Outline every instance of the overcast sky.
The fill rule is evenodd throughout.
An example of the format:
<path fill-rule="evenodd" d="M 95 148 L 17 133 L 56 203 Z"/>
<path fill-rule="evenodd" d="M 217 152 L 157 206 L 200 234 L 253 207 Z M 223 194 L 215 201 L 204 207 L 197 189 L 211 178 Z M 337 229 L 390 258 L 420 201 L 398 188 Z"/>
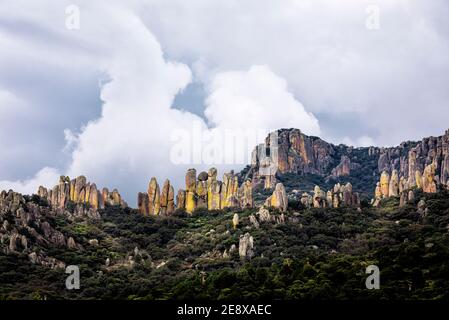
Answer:
<path fill-rule="evenodd" d="M 296 127 L 311 135 L 318 135 L 331 142 L 365 146 L 391 146 L 407 140 L 442 134 L 449 126 L 449 2 L 445 0 L 416 1 L 410 0 L 284 0 L 233 0 L 219 1 L 201 0 L 79 1 L 0 0 L 0 189 L 12 188 L 24 193 L 34 193 L 40 184 L 52 188 L 61 173 L 75 177 L 82 174 L 99 186 L 118 187 L 129 203 L 134 205 L 136 192 L 146 190 L 150 176 L 156 176 L 160 182 L 169 177 L 177 187 L 182 187 L 185 170 L 190 167 L 207 168 L 210 164 L 195 161 L 195 149 L 182 140 L 181 145 L 192 149 L 192 162 L 180 164 L 173 160 L 173 146 L 200 127 L 202 133 L 210 136 L 239 128 L 267 131 L 285 127 Z M 243 168 L 242 163 L 228 164 L 216 163 L 221 176 L 224 170 Z"/>

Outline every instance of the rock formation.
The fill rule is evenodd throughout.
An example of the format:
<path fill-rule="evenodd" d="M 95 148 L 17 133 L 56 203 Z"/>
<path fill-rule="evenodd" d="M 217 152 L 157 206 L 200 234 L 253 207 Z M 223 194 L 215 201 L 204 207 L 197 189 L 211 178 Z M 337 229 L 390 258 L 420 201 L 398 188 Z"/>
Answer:
<path fill-rule="evenodd" d="M 232 223 L 233 225 L 233 229 L 236 229 L 239 223 L 239 217 L 237 213 L 235 213 L 233 217 Z"/>
<path fill-rule="evenodd" d="M 254 247 L 254 241 L 252 236 L 248 233 L 244 234 L 246 235 L 241 235 L 239 241 L 239 255 L 241 259 L 251 259 L 254 253 L 253 251 Z"/>
<path fill-rule="evenodd" d="M 310 137 L 305 135 L 298 129 L 281 129 L 270 134 L 266 139 L 265 143 L 258 146 L 253 152 L 251 168 L 248 173 L 248 177 L 252 177 L 254 184 L 264 181 L 264 188 L 273 188 L 275 185 L 275 178 L 276 174 L 283 174 L 289 172 L 293 172 L 301 174 L 306 174 L 310 173 L 322 175 L 329 175 L 331 170 L 331 165 L 334 161 L 333 157 L 335 153 L 334 146 L 316 137 Z M 266 150 L 270 150 L 270 154 L 266 157 Z"/>
<path fill-rule="evenodd" d="M 196 198 L 197 202 L 196 204 L 196 208 L 208 208 L 208 197 L 207 199 L 208 193 L 207 181 L 208 179 L 208 173 L 203 171 L 198 176 L 198 178 L 196 186 Z"/>
<path fill-rule="evenodd" d="M 155 177 L 152 177 L 149 183 L 148 188 L 148 211 L 150 215 L 158 215 L 160 211 L 161 204 L 160 201 L 160 192 L 159 185 Z"/>
<path fill-rule="evenodd" d="M 389 193 L 388 191 L 389 196 L 398 196 L 399 194 L 399 178 L 397 170 L 393 170 L 393 172 L 391 178 L 389 182 Z"/>
<path fill-rule="evenodd" d="M 347 183 L 346 185 L 341 185 L 338 183 L 330 191 L 324 192 L 319 186 L 315 186 L 313 196 L 311 196 L 307 193 L 303 193 L 301 199 L 301 203 L 307 208 L 313 207 L 316 208 L 338 208 L 343 206 L 348 207 L 360 207 L 360 197 L 358 193 L 353 192 L 353 188 L 351 183 Z"/>
<path fill-rule="evenodd" d="M 125 208 L 127 205 L 122 199 L 118 191 L 114 188 L 113 192 L 109 192 L 105 187 L 101 193 L 100 193 L 95 183 L 88 183 L 83 175 L 72 180 L 69 177 L 61 176 L 58 185 L 49 190 L 42 186 L 39 187 L 37 194 L 42 198 L 46 199 L 52 207 L 62 209 L 66 208 L 67 204 L 71 202 L 75 204 L 81 204 L 90 205 L 94 210 L 103 209 L 105 205 L 120 205 Z"/>
<path fill-rule="evenodd" d="M 319 138 L 306 136 L 297 129 L 282 129 L 271 133 L 266 139 L 264 144 L 258 145 L 252 153 L 251 166 L 245 173 L 245 178 L 251 178 L 254 186 L 261 184 L 266 188 L 274 188 L 277 179 L 285 173 L 291 173 L 303 176 L 313 174 L 324 177 L 327 181 L 344 176 L 358 176 L 362 174 L 373 184 L 367 184 L 366 190 L 359 190 L 365 192 L 373 192 L 369 188 L 374 186 L 376 182 L 381 180 L 380 174 L 384 173 L 381 185 L 382 197 L 390 197 L 390 179 L 396 169 L 398 180 L 398 196 L 402 191 L 415 187 L 422 188 L 420 176 L 426 167 L 433 163 L 435 167 L 434 177 L 436 185 L 440 184 L 448 186 L 449 174 L 449 129 L 440 137 L 429 137 L 416 142 L 409 141 L 401 143 L 398 147 L 382 148 L 373 147 L 363 148 L 355 148 L 342 145 L 337 146 L 326 142 Z M 366 163 L 376 163 L 377 167 L 367 174 Z M 392 189 L 392 194 L 396 194 L 396 179 Z"/>
<path fill-rule="evenodd" d="M 249 208 L 254 206 L 251 181 L 247 180 L 239 188 L 238 176 L 232 171 L 223 175 L 223 182 L 217 180 L 217 171 L 214 167 L 207 172 L 201 172 L 197 178 L 196 169 L 189 169 L 186 174 L 185 180 L 187 188 L 178 190 L 175 204 L 174 189 L 167 178 L 160 193 L 159 186 L 155 177 L 150 180 L 147 194 L 141 193 L 138 194 L 138 207 L 140 212 L 144 215 L 149 214 L 156 215 L 160 214 L 167 215 L 171 215 L 175 209 L 184 210 L 189 214 L 198 208 L 203 208 L 209 210 L 217 210 L 234 207 Z"/>
<path fill-rule="evenodd" d="M 288 207 L 288 199 L 285 188 L 282 183 L 277 183 L 274 191 L 272 195 L 266 199 L 264 206 L 275 208 L 278 209 L 283 212 L 286 212 Z"/>
<path fill-rule="evenodd" d="M 186 201 L 186 191 L 181 189 L 179 189 L 176 198 L 176 208 L 181 210 L 185 209 Z"/>
<path fill-rule="evenodd" d="M 436 170 L 436 166 L 433 163 L 425 167 L 422 177 L 422 188 L 424 192 L 429 193 L 436 193 L 437 191 L 437 186 L 435 174 Z"/>
<path fill-rule="evenodd" d="M 390 180 L 390 176 L 388 172 L 384 171 L 383 171 L 381 175 L 380 182 L 380 188 L 383 199 L 389 197 L 389 193 L 390 189 L 389 186 Z"/>
<path fill-rule="evenodd" d="M 410 156 L 411 161 L 409 164 L 409 169 L 410 175 L 407 180 L 403 177 L 399 177 L 398 170 L 394 169 L 391 176 L 385 170 L 382 174 L 380 180 L 376 185 L 374 198 L 372 202 L 374 206 L 378 206 L 382 198 L 396 197 L 400 197 L 400 206 L 404 206 L 409 201 L 414 200 L 414 192 L 410 189 L 415 188 L 421 189 L 427 193 L 437 193 L 437 187 L 438 179 L 436 175 L 436 166 L 434 162 L 425 167 L 423 173 L 416 169 L 416 162 L 415 151 L 411 151 Z M 411 172 L 415 172 L 412 176 Z"/>
<path fill-rule="evenodd" d="M 149 198 L 147 193 L 143 193 L 139 192 L 138 195 L 138 200 L 137 202 L 138 210 L 145 216 L 149 215 Z"/>
<path fill-rule="evenodd" d="M 169 180 L 166 178 L 161 192 L 156 178 L 152 177 L 150 180 L 147 193 L 138 193 L 138 208 L 141 214 L 146 215 L 170 215 L 174 212 L 175 208 L 175 202 L 174 189 Z M 178 203 L 185 203 L 185 194 L 181 190 L 178 192 L 177 199 Z"/>
<path fill-rule="evenodd" d="M 185 179 L 186 185 L 186 193 L 185 208 L 186 212 L 191 213 L 196 209 L 196 170 L 194 169 L 189 169 L 187 172 Z"/>
<path fill-rule="evenodd" d="M 252 192 L 253 189 L 251 180 L 247 179 L 242 185 L 241 189 L 241 193 L 240 197 L 241 201 L 240 206 L 243 208 L 250 208 L 254 207 L 253 193 Z"/>
<path fill-rule="evenodd" d="M 208 173 L 207 186 L 207 192 L 208 206 L 207 206 L 209 210 L 217 210 L 221 208 L 221 191 L 222 185 L 221 181 L 217 181 L 217 172 L 216 168 L 211 168 Z"/>
<path fill-rule="evenodd" d="M 171 215 L 174 211 L 174 189 L 169 180 L 167 179 L 166 179 L 163 186 L 162 191 L 160 198 L 160 214 L 165 215 Z"/>
<path fill-rule="evenodd" d="M 409 190 L 408 192 L 405 191 L 400 194 L 400 202 L 399 206 L 402 207 L 406 205 L 407 203 L 412 201 L 415 199 L 415 195 L 413 190 Z"/>
<path fill-rule="evenodd" d="M 339 165 L 334 168 L 331 172 L 331 176 L 335 178 L 342 176 L 349 176 L 351 173 L 351 161 L 349 157 L 344 155 L 344 156 L 341 157 L 341 161 Z"/>
<path fill-rule="evenodd" d="M 223 176 L 223 180 L 221 194 L 221 208 L 235 207 L 239 207 L 238 192 L 238 178 L 232 170 L 230 173 L 225 173 Z"/>
<path fill-rule="evenodd" d="M 28 257 L 31 263 L 38 264 L 54 269 L 65 268 L 65 263 L 49 256 L 42 248 L 45 247 L 57 247 L 69 249 L 83 250 L 82 246 L 76 243 L 74 239 L 53 227 L 55 215 L 66 215 L 64 208 L 60 208 L 58 203 L 55 207 L 42 206 L 38 203 L 34 202 L 11 190 L 8 192 L 4 191 L 0 192 L 0 252 L 7 255 L 12 254 L 20 254 Z M 40 188 L 41 194 L 45 195 L 45 188 Z"/>

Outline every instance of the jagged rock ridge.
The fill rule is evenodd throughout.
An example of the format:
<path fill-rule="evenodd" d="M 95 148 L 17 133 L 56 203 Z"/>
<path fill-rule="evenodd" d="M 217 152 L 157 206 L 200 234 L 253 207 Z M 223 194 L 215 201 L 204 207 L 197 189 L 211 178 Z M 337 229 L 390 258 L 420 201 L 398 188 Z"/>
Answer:
<path fill-rule="evenodd" d="M 104 209 L 105 205 L 120 205 L 125 208 L 127 205 L 116 188 L 111 193 L 107 188 L 103 188 L 102 191 L 98 190 L 96 184 L 88 182 L 85 176 L 80 176 L 75 179 L 71 179 L 65 176 L 61 176 L 58 184 L 51 189 L 40 186 L 37 193 L 40 197 L 46 199 L 50 205 L 56 208 L 63 209 L 71 202 L 77 204 L 89 204 L 95 211 L 99 209 Z"/>
<path fill-rule="evenodd" d="M 380 174 L 385 171 L 391 176 L 396 169 L 397 176 L 412 185 L 416 184 L 416 172 L 419 171 L 423 175 L 426 168 L 427 168 L 427 177 L 433 176 L 436 184 L 449 185 L 449 129 L 442 136 L 425 138 L 418 142 L 406 141 L 396 147 L 386 148 L 370 147 L 356 148 L 343 145 L 334 145 L 316 137 L 311 137 L 304 134 L 298 129 L 282 129 L 270 134 L 266 139 L 265 143 L 258 146 L 253 150 L 251 165 L 245 176 L 247 178 L 252 178 L 253 184 L 262 184 L 266 188 L 274 188 L 278 177 L 288 173 L 292 173 L 302 176 L 310 174 L 321 176 L 328 181 L 333 179 L 357 177 L 363 176 L 373 182 L 364 185 L 365 191 L 374 192 L 375 181 L 379 181 Z M 274 151 L 269 148 L 277 143 L 278 148 Z M 367 167 L 367 162 L 376 164 L 372 167 Z M 434 188 L 431 181 L 429 188 Z M 434 168 L 427 167 L 432 163 Z M 278 162 L 274 163 L 277 155 Z"/>
<path fill-rule="evenodd" d="M 175 198 L 174 189 L 169 180 L 165 180 L 161 193 L 156 177 L 151 178 L 147 193 L 138 193 L 138 207 L 140 212 L 144 215 L 169 215 L 173 213 L 175 208 L 184 210 L 188 213 L 192 213 L 195 209 L 200 208 L 211 210 L 216 210 L 235 207 L 249 208 L 254 206 L 251 181 L 247 180 L 239 186 L 238 176 L 232 171 L 223 175 L 223 181 L 217 180 L 217 170 L 213 167 L 207 172 L 200 172 L 197 177 L 196 169 L 191 168 L 187 172 L 185 178 L 185 189 L 179 189 Z"/>

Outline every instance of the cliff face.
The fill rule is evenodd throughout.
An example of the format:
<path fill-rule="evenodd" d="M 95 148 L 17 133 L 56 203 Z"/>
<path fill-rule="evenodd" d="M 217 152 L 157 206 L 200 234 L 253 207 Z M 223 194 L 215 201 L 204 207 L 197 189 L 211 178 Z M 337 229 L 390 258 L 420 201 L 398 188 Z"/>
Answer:
<path fill-rule="evenodd" d="M 326 142 L 317 137 L 310 137 L 305 135 L 298 129 L 282 129 L 277 131 L 277 141 L 278 149 L 277 153 L 278 159 L 278 172 L 281 174 L 289 172 L 304 174 L 310 173 L 315 174 L 324 174 L 329 171 L 329 167 L 333 164 L 334 160 L 335 150 L 333 145 Z M 259 169 L 259 166 L 267 165 L 262 157 L 265 153 L 265 149 L 270 148 L 274 144 L 270 134 L 266 139 L 265 144 L 258 145 L 253 153 L 252 163 L 252 167 Z"/>
<path fill-rule="evenodd" d="M 263 144 L 257 146 L 253 152 L 251 167 L 246 176 L 253 179 L 254 184 L 263 183 L 265 188 L 273 188 L 278 178 L 288 173 L 292 173 L 304 177 L 311 174 L 323 177 L 325 181 L 337 180 L 335 181 L 348 180 L 357 177 L 363 177 L 367 183 L 366 188 L 373 192 L 382 172 L 386 172 L 391 176 L 394 171 L 398 178 L 408 181 L 410 185 L 416 185 L 416 172 L 423 172 L 426 167 L 433 163 L 435 174 L 436 183 L 447 185 L 449 181 L 449 129 L 442 136 L 425 138 L 418 142 L 403 142 L 398 147 L 384 148 L 372 147 L 356 148 L 343 145 L 334 145 L 316 137 L 311 137 L 304 134 L 298 129 L 281 129 L 270 135 Z M 276 141 L 279 148 L 267 151 Z M 274 165 L 277 154 L 277 166 Z"/>

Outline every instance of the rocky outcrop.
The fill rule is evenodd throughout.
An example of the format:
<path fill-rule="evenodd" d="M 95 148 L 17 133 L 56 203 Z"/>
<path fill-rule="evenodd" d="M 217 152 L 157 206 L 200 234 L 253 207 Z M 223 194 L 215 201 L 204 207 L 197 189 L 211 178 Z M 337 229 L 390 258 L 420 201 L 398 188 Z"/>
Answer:
<path fill-rule="evenodd" d="M 179 210 L 184 210 L 186 205 L 186 191 L 181 189 L 179 189 L 176 198 L 176 208 Z"/>
<path fill-rule="evenodd" d="M 185 208 L 186 212 L 191 213 L 196 209 L 196 170 L 194 169 L 189 169 L 186 174 L 185 180 L 186 184 L 186 193 Z"/>
<path fill-rule="evenodd" d="M 105 205 L 111 205 L 109 206 L 119 205 L 123 207 L 127 206 L 126 202 L 123 201 L 118 190 L 114 189 L 111 193 L 106 187 L 100 192 L 97 188 L 96 184 L 88 182 L 84 176 L 80 176 L 72 180 L 69 177 L 61 176 L 58 184 L 49 190 L 42 186 L 39 187 L 37 193 L 40 197 L 46 199 L 53 208 L 65 209 L 69 202 L 76 204 L 81 204 L 88 205 L 95 210 L 104 209 Z"/>
<path fill-rule="evenodd" d="M 425 167 L 422 177 L 422 188 L 424 192 L 429 193 L 436 193 L 437 191 L 437 181 L 435 176 L 436 172 L 436 165 L 432 163 L 432 164 L 429 165 Z"/>
<path fill-rule="evenodd" d="M 264 204 L 266 207 L 270 207 L 278 209 L 283 212 L 286 212 L 288 207 L 288 199 L 287 194 L 285 188 L 282 183 L 277 183 L 274 191 L 272 195 L 266 199 L 265 204 Z"/>
<path fill-rule="evenodd" d="M 285 217 L 284 213 L 279 214 L 273 213 L 272 215 L 266 206 L 262 206 L 256 214 L 256 216 L 250 216 L 250 222 L 254 227 L 258 228 L 260 223 L 266 222 L 280 224 L 285 222 Z"/>
<path fill-rule="evenodd" d="M 389 190 L 390 190 L 389 186 L 390 180 L 390 176 L 388 172 L 387 171 L 383 171 L 381 175 L 380 182 L 380 187 L 381 193 L 383 198 L 389 197 Z"/>
<path fill-rule="evenodd" d="M 217 171 L 215 168 L 211 168 L 208 173 L 202 171 L 198 176 L 198 181 L 196 178 L 196 169 L 189 169 L 186 175 L 186 192 L 185 209 L 187 213 L 191 213 L 198 208 L 205 208 L 209 210 L 214 210 L 240 206 L 239 192 L 238 177 L 232 172 L 223 174 L 223 182 L 217 180 Z M 242 194 L 248 195 L 248 190 Z M 252 199 L 247 199 L 251 203 Z"/>
<path fill-rule="evenodd" d="M 336 178 L 343 176 L 349 176 L 351 173 L 351 169 L 358 167 L 353 164 L 351 164 L 351 161 L 349 157 L 345 155 L 341 157 L 341 161 L 340 164 L 335 167 L 331 172 L 331 177 Z"/>
<path fill-rule="evenodd" d="M 63 209 L 64 208 L 44 206 L 27 199 L 20 194 L 10 190 L 9 192 L 3 191 L 0 194 L 0 252 L 7 255 L 27 255 L 31 263 L 43 265 L 54 269 L 66 267 L 63 262 L 48 256 L 43 249 L 50 247 L 57 247 L 70 249 L 83 250 L 82 246 L 76 243 L 75 239 L 57 230 L 54 224 L 54 218 L 57 214 L 67 216 Z M 41 194 L 44 195 L 45 190 L 41 187 Z"/>
<path fill-rule="evenodd" d="M 149 183 L 148 188 L 148 211 L 150 215 L 158 215 L 160 211 L 160 192 L 159 185 L 155 177 L 152 177 Z"/>
<path fill-rule="evenodd" d="M 208 177 L 208 173 L 203 171 L 198 176 L 198 178 L 196 186 L 196 208 L 207 208 L 208 206 L 208 197 L 207 199 L 208 192 L 207 183 Z"/>
<path fill-rule="evenodd" d="M 415 199 L 415 195 L 413 190 L 409 190 L 408 192 L 405 191 L 400 194 L 400 202 L 399 206 L 402 207 L 406 205 L 407 203 L 412 201 Z"/>
<path fill-rule="evenodd" d="M 137 204 L 139 212 L 145 216 L 149 215 L 149 200 L 148 193 L 143 193 L 139 192 L 138 195 L 138 197 Z"/>
<path fill-rule="evenodd" d="M 232 223 L 233 225 L 233 229 L 236 229 L 239 223 L 239 216 L 236 212 L 233 217 Z"/>
<path fill-rule="evenodd" d="M 253 189 L 251 179 L 247 179 L 242 185 L 241 189 L 241 193 L 239 197 L 241 202 L 240 205 L 243 208 L 250 208 L 254 207 L 253 192 L 252 193 Z"/>
<path fill-rule="evenodd" d="M 426 166 L 422 174 L 419 170 L 416 170 L 415 155 L 414 157 L 415 152 L 410 153 L 412 161 L 409 170 L 411 173 L 414 169 L 414 174 L 409 176 L 407 181 L 405 177 L 399 177 L 398 171 L 394 169 L 391 176 L 385 171 L 382 173 L 381 178 L 376 187 L 374 198 L 372 202 L 374 206 L 378 206 L 382 198 L 396 197 L 400 197 L 400 206 L 402 207 L 408 202 L 414 200 L 414 195 L 413 188 L 421 189 L 427 193 L 436 193 L 437 191 L 438 178 L 436 175 L 436 165 L 432 163 Z"/>
<path fill-rule="evenodd" d="M 242 260 L 246 259 L 250 259 L 253 257 L 254 253 L 254 241 L 252 236 L 248 233 L 244 234 L 246 235 L 241 235 L 239 241 L 239 255 Z"/>
<path fill-rule="evenodd" d="M 239 206 L 238 193 L 238 179 L 237 174 L 236 176 L 232 170 L 230 173 L 225 173 L 223 176 L 223 180 L 221 194 L 221 208 L 237 207 Z"/>
<path fill-rule="evenodd" d="M 301 197 L 301 203 L 307 208 L 313 207 L 316 208 L 328 208 L 351 207 L 360 207 L 361 203 L 359 193 L 353 192 L 353 188 L 351 183 L 347 183 L 346 185 L 341 185 L 338 183 L 330 190 L 326 192 L 322 190 L 319 186 L 315 186 L 314 191 L 312 196 L 307 193 L 303 193 Z"/>
<path fill-rule="evenodd" d="M 221 208 L 221 194 L 222 182 L 217 180 L 217 169 L 215 168 L 211 168 L 208 173 L 207 186 L 207 198 L 208 204 L 207 206 L 209 210 L 217 210 Z"/>
<path fill-rule="evenodd" d="M 138 209 L 142 215 L 170 215 L 174 213 L 175 209 L 175 202 L 174 189 L 169 180 L 166 178 L 161 192 L 156 178 L 152 177 L 150 180 L 147 193 L 138 193 L 138 197 L 137 201 L 138 205 Z M 178 203 L 185 203 L 185 193 L 180 191 L 177 196 L 178 200 Z"/>
<path fill-rule="evenodd" d="M 388 197 L 390 193 L 390 179 L 396 169 L 398 180 L 398 196 L 402 191 L 415 187 L 422 188 L 419 175 L 423 174 L 425 168 L 433 163 L 435 167 L 434 179 L 436 184 L 448 185 L 449 175 L 449 129 L 442 136 L 425 138 L 418 142 L 406 141 L 396 147 L 384 148 L 371 147 L 365 148 L 355 148 L 342 145 L 337 146 L 326 142 L 316 137 L 306 136 L 297 129 L 282 129 L 271 133 L 266 139 L 264 144 L 257 146 L 253 152 L 250 169 L 245 171 L 245 178 L 251 178 L 254 186 L 262 184 L 265 188 L 274 188 L 279 177 L 287 173 L 292 173 L 304 176 L 310 174 L 322 176 L 328 181 L 333 179 L 340 183 L 342 177 L 350 177 L 363 175 L 368 181 L 364 190 L 358 190 L 366 193 L 372 193 L 376 182 L 381 180 L 381 174 L 385 172 L 381 185 L 382 197 Z M 396 180 L 394 180 L 392 193 L 396 194 Z"/>
<path fill-rule="evenodd" d="M 389 182 L 389 193 L 388 191 L 389 196 L 398 196 L 399 194 L 399 176 L 397 170 L 393 170 L 393 172 Z"/>
<path fill-rule="evenodd" d="M 160 198 L 160 214 L 165 215 L 171 215 L 174 211 L 174 189 L 169 180 L 167 179 L 166 179 L 163 186 L 162 191 Z"/>
<path fill-rule="evenodd" d="M 159 186 L 155 177 L 150 180 L 147 196 L 143 193 L 138 193 L 138 207 L 140 212 L 145 215 L 147 214 L 156 215 L 160 214 L 167 215 L 171 215 L 175 209 L 184 210 L 190 214 L 195 210 L 201 208 L 209 210 L 217 210 L 236 207 L 245 208 L 250 208 L 254 206 L 251 181 L 247 180 L 239 188 L 238 176 L 232 171 L 223 175 L 223 182 L 217 180 L 217 171 L 214 167 L 207 172 L 202 172 L 197 176 L 196 169 L 189 169 L 186 174 L 185 180 L 187 188 L 178 190 L 175 202 L 173 187 L 168 179 L 165 181 L 161 192 L 159 192 Z"/>
<path fill-rule="evenodd" d="M 309 173 L 329 176 L 332 166 L 335 161 L 334 157 L 335 151 L 334 146 L 316 137 L 310 137 L 305 135 L 298 129 L 281 129 L 270 134 L 266 139 L 265 143 L 256 147 L 252 154 L 252 161 L 251 168 L 248 173 L 248 177 L 252 177 L 254 183 L 257 184 L 263 182 L 265 188 L 274 188 L 277 174 L 283 174 L 289 172 L 293 172 L 301 174 L 307 174 Z M 267 157 L 266 150 L 271 150 Z"/>

